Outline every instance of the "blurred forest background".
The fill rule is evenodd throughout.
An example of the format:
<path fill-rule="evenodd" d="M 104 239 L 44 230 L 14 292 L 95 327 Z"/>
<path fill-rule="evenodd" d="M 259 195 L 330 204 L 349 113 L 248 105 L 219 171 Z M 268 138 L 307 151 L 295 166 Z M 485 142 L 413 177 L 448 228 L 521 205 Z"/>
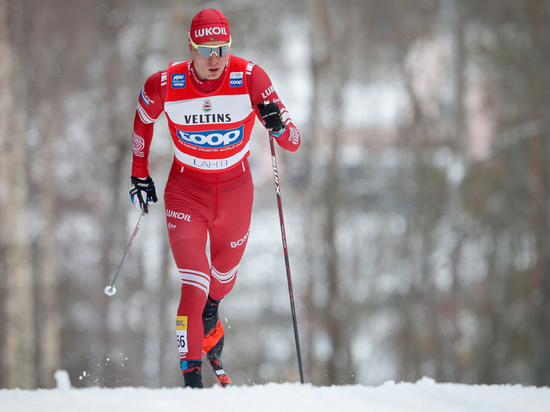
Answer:
<path fill-rule="evenodd" d="M 113 278 L 139 214 L 129 200 L 132 125 L 139 92 L 148 75 L 166 68 L 168 62 L 189 59 L 187 33 L 192 16 L 202 8 L 217 7 L 230 19 L 234 53 L 264 67 L 302 134 L 304 144 L 296 154 L 278 151 L 283 200 L 306 380 L 316 385 L 353 384 L 378 385 L 387 380 L 414 381 L 424 376 L 461 383 L 550 385 L 550 0 L 243 0 L 225 1 L 155 0 L 0 0 L 0 210 L 1 388 L 54 387 L 53 371 L 66 369 L 74 386 L 182 386 L 174 328 L 180 283 L 167 242 L 162 197 L 145 220 L 117 284 L 118 294 L 108 298 L 103 291 Z M 221 315 L 227 330 L 223 361 L 234 383 L 247 385 L 299 380 L 267 134 L 258 126 L 253 137 L 251 163 L 256 186 L 256 200 L 250 239 L 234 291 L 222 302 Z M 164 118 L 157 121 L 150 162 L 151 173 L 162 195 L 173 154 Z"/>

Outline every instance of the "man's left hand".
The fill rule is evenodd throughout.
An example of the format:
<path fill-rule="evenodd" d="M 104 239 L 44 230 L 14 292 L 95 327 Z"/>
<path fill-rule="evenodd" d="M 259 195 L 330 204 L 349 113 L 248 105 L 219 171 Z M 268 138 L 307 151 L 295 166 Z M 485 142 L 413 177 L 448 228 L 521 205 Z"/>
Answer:
<path fill-rule="evenodd" d="M 257 107 L 264 122 L 265 127 L 269 130 L 271 130 L 275 133 L 280 133 L 283 129 L 284 125 L 281 113 L 279 107 L 276 103 L 271 102 L 267 104 L 262 103 L 258 103 Z"/>

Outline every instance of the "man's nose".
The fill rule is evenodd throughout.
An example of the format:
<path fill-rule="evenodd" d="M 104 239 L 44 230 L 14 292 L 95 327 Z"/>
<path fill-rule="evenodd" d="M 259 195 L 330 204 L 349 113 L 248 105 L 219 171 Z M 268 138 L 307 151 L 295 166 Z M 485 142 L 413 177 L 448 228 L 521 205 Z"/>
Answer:
<path fill-rule="evenodd" d="M 210 63 L 215 64 L 216 64 L 219 58 L 217 54 L 217 52 L 216 54 L 215 52 L 211 54 L 209 58 Z"/>

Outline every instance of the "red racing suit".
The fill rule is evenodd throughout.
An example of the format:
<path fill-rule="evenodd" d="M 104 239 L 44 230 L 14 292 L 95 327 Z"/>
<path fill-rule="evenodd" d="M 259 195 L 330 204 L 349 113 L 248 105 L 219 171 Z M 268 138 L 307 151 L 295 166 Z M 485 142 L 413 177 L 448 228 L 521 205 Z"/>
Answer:
<path fill-rule="evenodd" d="M 165 190 L 164 196 L 167 228 L 172 251 L 181 279 L 181 297 L 176 320 L 177 343 L 181 361 L 201 359 L 204 333 L 202 315 L 208 296 L 217 302 L 230 292 L 235 283 L 237 271 L 247 243 L 251 218 L 253 197 L 253 184 L 248 164 L 250 134 L 256 117 L 261 119 L 256 104 L 266 101 L 276 102 L 280 108 L 285 126 L 284 132 L 275 139 L 280 146 L 291 151 L 296 151 L 300 144 L 300 135 L 274 89 L 265 71 L 255 64 L 234 56 L 230 56 L 220 79 L 201 82 L 196 75 L 192 60 L 171 64 L 167 70 L 156 73 L 149 77 L 140 94 L 134 122 L 132 175 L 141 178 L 149 176 L 148 159 L 155 121 L 164 110 L 174 146 L 174 159 Z M 210 260 L 205 252 L 209 240 Z"/>

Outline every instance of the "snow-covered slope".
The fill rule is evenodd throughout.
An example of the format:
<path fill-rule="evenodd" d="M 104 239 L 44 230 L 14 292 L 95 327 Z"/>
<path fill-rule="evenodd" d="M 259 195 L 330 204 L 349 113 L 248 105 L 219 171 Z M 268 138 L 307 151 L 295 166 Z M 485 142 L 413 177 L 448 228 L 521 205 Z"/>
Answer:
<path fill-rule="evenodd" d="M 550 388 L 540 388 L 505 385 L 499 386 L 478 386 L 437 383 L 427 377 L 415 383 L 399 383 L 389 382 L 377 387 L 360 386 L 316 387 L 309 384 L 302 385 L 293 383 L 223 388 L 216 387 L 200 390 L 178 388 L 164 389 L 130 388 L 107 389 L 103 388 L 76 389 L 61 385 L 55 390 L 0 390 L 0 411 L 35 412 L 83 412 L 87 411 L 126 412 L 183 411 L 257 412 L 326 411 L 374 411 L 378 412 L 417 411 L 427 412 L 468 411 L 490 412 L 497 411 L 522 411 L 537 412 L 550 411 Z"/>

